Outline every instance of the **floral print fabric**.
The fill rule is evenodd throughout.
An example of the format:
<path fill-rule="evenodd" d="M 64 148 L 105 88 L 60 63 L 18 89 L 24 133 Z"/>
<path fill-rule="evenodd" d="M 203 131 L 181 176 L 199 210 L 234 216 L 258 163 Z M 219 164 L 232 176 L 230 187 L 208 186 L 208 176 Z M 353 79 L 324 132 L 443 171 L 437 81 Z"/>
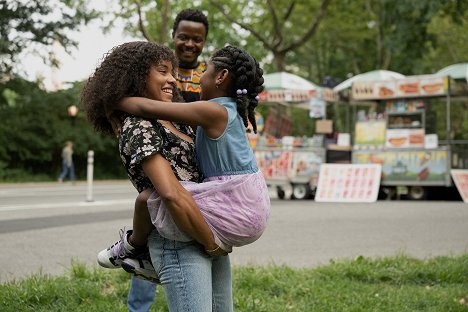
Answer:
<path fill-rule="evenodd" d="M 194 143 L 187 142 L 168 130 L 156 120 L 149 120 L 134 116 L 129 116 L 124 120 L 119 141 L 119 150 L 122 161 L 126 169 L 129 178 L 136 189 L 140 192 L 153 186 L 150 180 L 144 173 L 141 163 L 145 158 L 160 153 L 170 164 L 174 173 L 179 181 L 184 181 L 201 182 L 202 177 L 197 167 L 194 149 Z M 194 133 L 191 127 L 172 123 L 179 130 L 194 139 Z"/>

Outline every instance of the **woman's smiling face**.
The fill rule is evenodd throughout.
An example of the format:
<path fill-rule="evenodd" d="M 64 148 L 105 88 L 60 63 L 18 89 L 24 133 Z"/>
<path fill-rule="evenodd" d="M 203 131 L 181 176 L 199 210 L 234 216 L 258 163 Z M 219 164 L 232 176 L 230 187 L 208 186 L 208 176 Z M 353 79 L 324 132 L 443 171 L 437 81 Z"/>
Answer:
<path fill-rule="evenodd" d="M 176 80 L 172 74 L 173 72 L 172 63 L 169 61 L 161 61 L 161 63 L 159 64 L 152 65 L 149 72 L 147 82 L 147 97 L 154 100 L 168 101 L 172 101 L 174 89 L 177 87 Z"/>

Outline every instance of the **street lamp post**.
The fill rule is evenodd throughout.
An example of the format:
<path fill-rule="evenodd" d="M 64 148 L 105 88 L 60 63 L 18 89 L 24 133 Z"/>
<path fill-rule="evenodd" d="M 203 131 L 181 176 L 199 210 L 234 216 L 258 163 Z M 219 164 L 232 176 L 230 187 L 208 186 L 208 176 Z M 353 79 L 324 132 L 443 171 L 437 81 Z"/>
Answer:
<path fill-rule="evenodd" d="M 78 113 L 78 109 L 76 105 L 70 105 L 67 110 L 68 114 L 70 117 L 73 125 L 75 124 L 75 120 Z"/>

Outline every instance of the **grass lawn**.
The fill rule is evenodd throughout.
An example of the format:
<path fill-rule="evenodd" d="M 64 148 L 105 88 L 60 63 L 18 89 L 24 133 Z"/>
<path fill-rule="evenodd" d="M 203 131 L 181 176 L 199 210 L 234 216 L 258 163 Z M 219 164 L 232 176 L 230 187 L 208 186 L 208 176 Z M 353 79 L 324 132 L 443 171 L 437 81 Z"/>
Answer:
<path fill-rule="evenodd" d="M 460 256 L 448 257 L 440 257 L 424 260 L 418 260 L 403 255 L 374 259 L 359 257 L 355 259 L 332 262 L 325 266 L 309 269 L 294 269 L 284 266 L 252 267 L 233 267 L 234 311 L 252 312 L 257 311 L 277 312 L 284 311 L 393 311 L 397 312 L 408 311 L 463 311 L 468 312 L 468 254 Z M 41 311 L 126 311 L 126 297 L 129 285 L 129 275 L 122 270 L 110 270 L 89 268 L 79 263 L 74 263 L 70 272 L 66 276 L 52 277 L 38 275 L 19 281 L 0 285 L 0 312 Z M 167 311 L 163 288 L 158 286 L 156 300 L 151 311 Z"/>

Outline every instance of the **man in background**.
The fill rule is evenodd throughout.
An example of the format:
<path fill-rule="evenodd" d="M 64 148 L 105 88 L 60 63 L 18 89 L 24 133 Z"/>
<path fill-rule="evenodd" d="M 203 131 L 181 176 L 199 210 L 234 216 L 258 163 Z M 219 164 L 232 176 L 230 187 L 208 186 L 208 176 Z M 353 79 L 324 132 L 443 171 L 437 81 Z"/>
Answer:
<path fill-rule="evenodd" d="M 206 17 L 200 10 L 188 9 L 180 12 L 177 16 L 174 23 L 172 37 L 176 56 L 179 62 L 178 74 L 177 78 L 178 88 L 186 102 L 191 102 L 199 100 L 200 96 L 200 78 L 204 71 L 206 66 L 206 62 L 200 62 L 198 58 L 202 52 L 208 32 L 208 22 Z"/>
<path fill-rule="evenodd" d="M 71 141 L 67 141 L 64 147 L 63 147 L 61 155 L 62 159 L 62 170 L 58 178 L 58 182 L 62 183 L 64 178 L 68 175 L 68 177 L 70 181 L 74 181 L 75 179 L 75 173 L 73 159 L 73 144 Z"/>
<path fill-rule="evenodd" d="M 209 27 L 208 21 L 206 16 L 202 11 L 194 9 L 186 9 L 178 13 L 173 25 L 172 37 L 176 56 L 179 62 L 177 81 L 179 90 L 186 103 L 199 100 L 200 96 L 200 78 L 205 69 L 206 63 L 199 61 L 199 57 L 203 50 L 207 36 Z M 149 281 L 138 279 L 132 275 L 130 289 L 128 295 L 127 305 L 130 312 L 136 312 L 149 311 L 154 299 L 157 285 Z"/>

